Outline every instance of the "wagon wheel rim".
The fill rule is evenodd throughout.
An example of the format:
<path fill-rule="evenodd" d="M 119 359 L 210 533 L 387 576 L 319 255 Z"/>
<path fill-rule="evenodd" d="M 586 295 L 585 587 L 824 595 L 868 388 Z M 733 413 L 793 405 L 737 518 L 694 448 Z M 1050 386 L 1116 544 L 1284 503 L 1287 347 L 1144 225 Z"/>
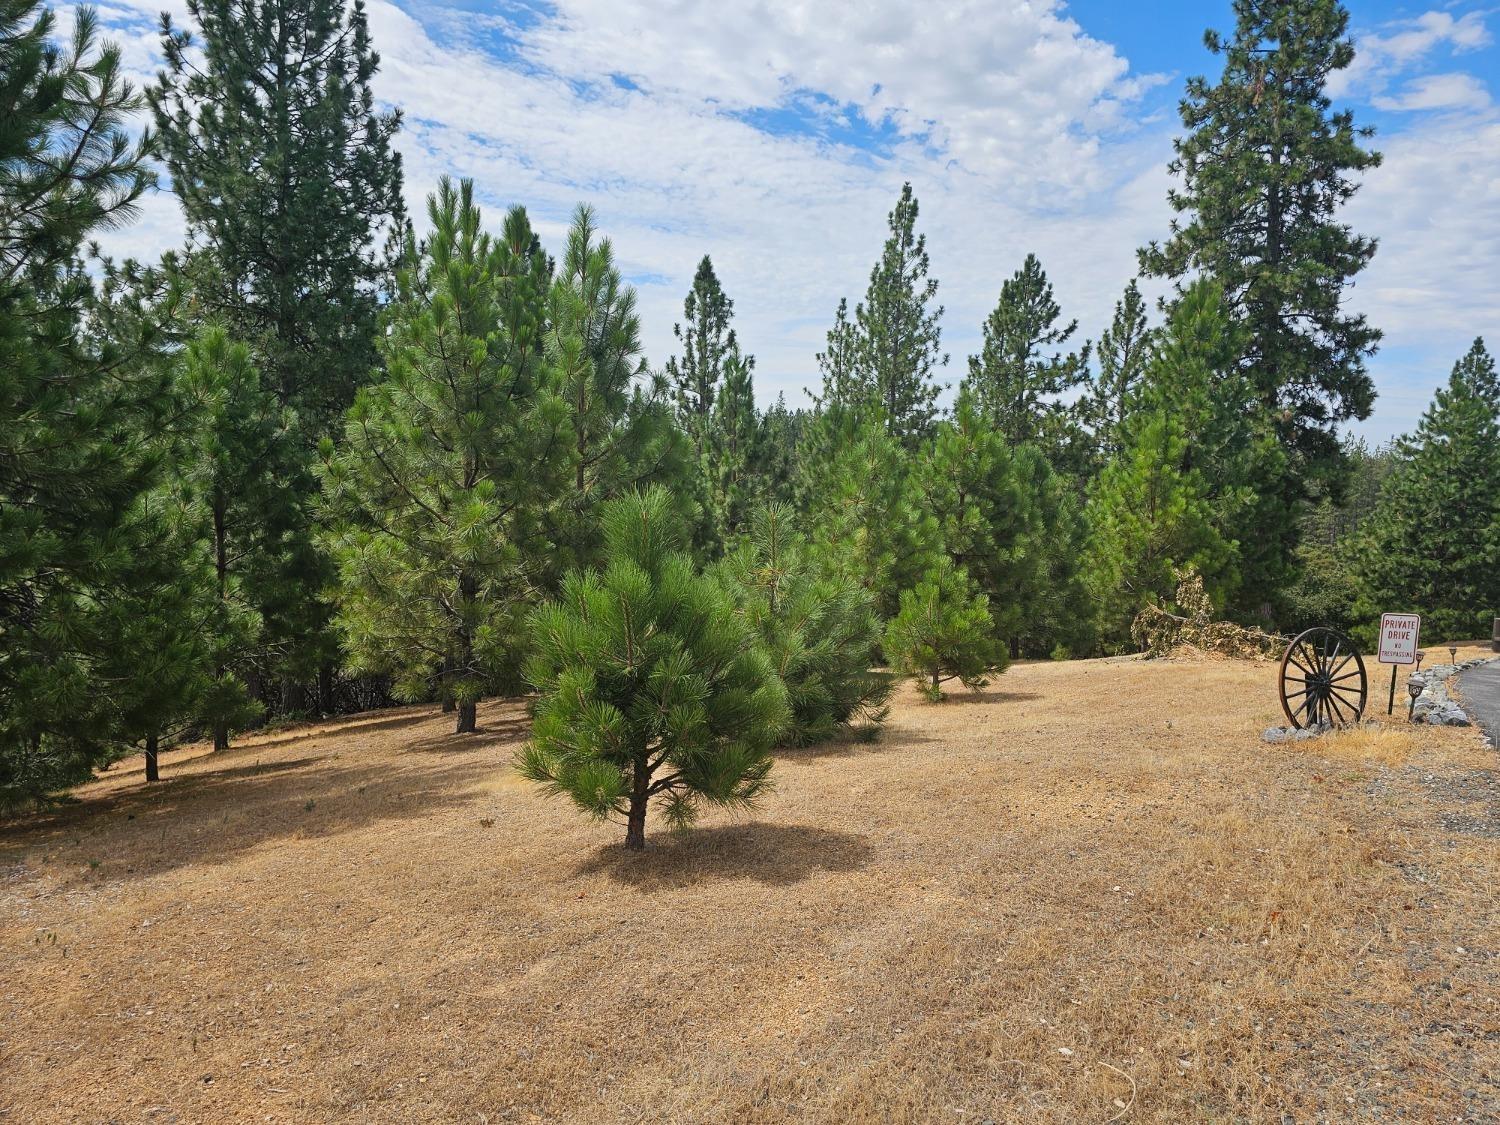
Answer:
<path fill-rule="evenodd" d="M 1316 627 L 1299 634 L 1292 640 L 1282 658 L 1279 675 L 1280 696 L 1284 714 L 1294 728 L 1309 728 L 1325 722 L 1339 728 L 1359 722 L 1366 703 L 1368 687 L 1365 667 L 1361 654 L 1346 635 L 1332 628 Z"/>

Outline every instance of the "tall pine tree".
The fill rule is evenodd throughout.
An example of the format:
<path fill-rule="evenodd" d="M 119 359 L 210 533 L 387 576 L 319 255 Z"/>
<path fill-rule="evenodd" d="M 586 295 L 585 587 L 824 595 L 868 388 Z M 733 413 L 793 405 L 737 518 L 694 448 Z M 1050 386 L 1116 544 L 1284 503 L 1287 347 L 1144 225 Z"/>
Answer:
<path fill-rule="evenodd" d="M 648 372 L 642 354 L 635 290 L 622 282 L 609 240 L 599 238 L 592 209 L 581 205 L 575 212 L 559 272 L 551 287 L 546 340 L 547 356 L 567 420 L 570 487 L 561 493 L 549 519 L 554 547 L 551 586 L 569 569 L 594 565 L 602 545 L 599 517 L 600 505 L 632 490 L 663 482 L 678 492 L 688 468 L 685 437 L 674 423 L 665 378 Z"/>
<path fill-rule="evenodd" d="M 1077 450 L 1079 435 L 1071 406 L 1057 399 L 1086 379 L 1089 349 L 1087 342 L 1076 352 L 1061 351 L 1077 331 L 1077 321 L 1058 324 L 1061 311 L 1053 295 L 1053 288 L 1035 255 L 1028 254 L 1021 268 L 1003 284 L 997 305 L 983 327 L 983 345 L 980 354 L 970 357 L 968 375 L 964 382 L 979 413 L 1013 445 L 1031 441 L 1044 447 L 1061 466 Z"/>
<path fill-rule="evenodd" d="M 709 256 L 705 255 L 698 265 L 692 287 L 684 301 L 682 322 L 674 325 L 673 332 L 682 349 L 682 355 L 669 358 L 665 371 L 674 389 L 680 421 L 692 440 L 695 454 L 700 458 L 708 452 L 715 403 L 724 377 L 725 363 L 739 350 L 732 325 L 733 302 L 723 290 Z"/>
<path fill-rule="evenodd" d="M 947 364 L 948 356 L 941 352 L 941 306 L 934 306 L 938 282 L 928 276 L 930 265 L 924 235 L 917 234 L 918 203 L 908 182 L 887 219 L 890 232 L 879 261 L 873 267 L 865 299 L 855 310 L 855 351 L 858 367 L 857 381 L 872 387 L 880 404 L 888 431 L 908 448 L 914 448 L 930 434 L 938 414 L 937 398 L 941 388 L 934 380 L 935 370 Z M 844 341 L 830 337 L 830 365 L 842 362 L 838 351 Z"/>
<path fill-rule="evenodd" d="M 330 515 L 336 520 L 332 546 L 339 565 L 338 620 L 350 661 L 357 670 L 395 674 L 399 694 L 416 699 L 438 690 L 458 703 L 458 732 L 474 731 L 478 698 L 515 678 L 522 654 L 522 616 L 543 586 L 538 574 L 546 514 L 566 470 L 567 420 L 561 402 L 549 392 L 541 347 L 548 288 L 547 266 L 523 209 L 512 209 L 498 239 L 484 233 L 470 180 L 456 187 L 445 179 L 428 205 L 432 230 L 420 252 L 411 247 L 381 344 L 386 374 L 360 393 L 349 413 L 340 449 L 326 448 L 324 483 Z"/>
<path fill-rule="evenodd" d="M 121 729 L 120 714 L 134 697 L 151 639 L 125 632 L 115 605 L 145 597 L 158 581 L 162 525 L 142 508 L 158 481 L 160 447 L 152 435 L 168 421 L 170 376 L 160 351 L 168 344 L 154 308 L 115 312 L 82 261 L 87 240 L 129 218 L 152 177 L 146 165 L 150 136 L 131 139 L 129 119 L 141 102 L 124 78 L 119 49 L 96 42 L 97 19 L 89 9 L 78 10 L 69 42 L 55 42 L 53 16 L 27 0 L 0 3 L 0 333 L 0 807 L 15 806 L 87 777 L 92 767 L 108 760 L 134 732 Z"/>
<path fill-rule="evenodd" d="M 1100 336 L 1097 349 L 1097 369 L 1086 405 L 1088 421 L 1093 433 L 1097 455 L 1106 460 L 1118 454 L 1123 444 L 1123 431 L 1144 366 L 1149 346 L 1149 331 L 1145 303 L 1136 279 L 1131 279 L 1115 308 L 1111 324 Z"/>
<path fill-rule="evenodd" d="M 1373 622 L 1381 612 L 1417 612 L 1424 615 L 1424 633 L 1433 639 L 1487 636 L 1492 619 L 1500 613 L 1500 406 L 1495 397 L 1495 364 L 1479 340 L 1455 366 L 1446 387 L 1440 388 L 1414 433 L 1398 442 L 1395 469 L 1388 478 L 1378 504 L 1359 536 L 1355 568 L 1365 590 L 1359 608 L 1362 619 Z"/>
<path fill-rule="evenodd" d="M 1337 0 L 1234 0 L 1235 31 L 1228 39 L 1211 30 L 1204 38 L 1209 49 L 1225 60 L 1219 81 L 1191 78 L 1180 110 L 1187 134 L 1178 140 L 1172 168 L 1182 185 L 1169 193 L 1170 204 L 1181 216 L 1165 244 L 1153 243 L 1140 253 L 1147 275 L 1180 279 L 1209 274 L 1222 284 L 1234 319 L 1243 329 L 1237 363 L 1276 425 L 1288 455 L 1281 477 L 1262 486 L 1280 492 L 1288 508 L 1302 499 L 1313 479 L 1337 480 L 1343 470 L 1338 424 L 1369 416 L 1375 393 L 1364 363 L 1379 341 L 1379 331 L 1345 309 L 1346 290 L 1376 251 L 1375 241 L 1357 234 L 1339 220 L 1339 210 L 1357 190 L 1357 174 L 1377 165 L 1381 157 L 1361 144 L 1371 131 L 1356 127 L 1349 111 L 1333 112 L 1326 88 L 1330 79 L 1354 60 L 1347 12 Z"/>
<path fill-rule="evenodd" d="M 383 237 L 402 228 L 401 162 L 390 146 L 400 115 L 376 110 L 370 85 L 380 61 L 371 44 L 362 0 L 187 0 L 196 34 L 162 18 L 162 46 L 167 65 L 148 94 L 160 141 L 160 153 L 187 220 L 186 272 L 198 314 L 247 344 L 269 390 L 293 412 L 302 456 L 285 483 L 302 486 L 299 539 L 274 559 L 275 573 L 259 576 L 266 649 L 277 654 L 286 711 L 305 709 L 307 686 L 316 678 L 327 707 L 335 649 L 320 591 L 331 579 L 330 563 L 315 547 L 313 483 L 317 441 L 333 431 L 378 360 L 375 344 L 379 291 L 390 272 L 379 250 Z"/>

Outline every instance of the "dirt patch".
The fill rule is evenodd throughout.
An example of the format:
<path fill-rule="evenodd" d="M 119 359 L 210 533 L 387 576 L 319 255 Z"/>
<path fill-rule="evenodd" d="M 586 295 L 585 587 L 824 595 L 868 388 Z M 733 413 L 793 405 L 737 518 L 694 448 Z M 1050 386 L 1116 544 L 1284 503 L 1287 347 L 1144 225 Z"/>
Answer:
<path fill-rule="evenodd" d="M 217 757 L 199 750 L 165 755 L 164 784 L 146 789 L 139 760 L 121 763 L 58 814 L 7 827 L 0 839 L 0 1121 L 1039 1121 L 1496 1120 L 1500 1067 L 1495 840 L 1453 827 L 1493 785 L 1495 758 L 1472 731 L 1393 727 L 1268 748 L 1258 734 L 1278 719 L 1274 666 L 1237 661 L 1018 664 L 986 690 L 933 706 L 905 693 L 882 740 L 789 751 L 777 764 L 778 790 L 752 818 L 713 817 L 690 836 L 657 835 L 644 856 L 622 855 L 620 827 L 590 824 L 516 779 L 507 764 L 526 727 L 519 703 L 487 704 L 478 736 L 451 737 L 448 718 L 416 708 L 265 737 Z"/>

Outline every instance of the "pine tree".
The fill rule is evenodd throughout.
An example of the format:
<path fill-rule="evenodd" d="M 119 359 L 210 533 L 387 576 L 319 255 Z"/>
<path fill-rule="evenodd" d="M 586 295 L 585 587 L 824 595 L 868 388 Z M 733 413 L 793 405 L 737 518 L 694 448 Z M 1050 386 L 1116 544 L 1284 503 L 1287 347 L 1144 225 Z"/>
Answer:
<path fill-rule="evenodd" d="M 872 406 L 869 415 L 818 469 L 816 487 L 812 489 L 807 524 L 812 530 L 814 551 L 827 575 L 858 585 L 874 598 L 879 616 L 886 620 L 896 612 L 899 594 L 929 569 L 941 548 L 937 524 L 932 514 L 911 502 L 908 483 L 909 457 L 897 438 L 888 431 L 879 405 Z"/>
<path fill-rule="evenodd" d="M 984 324 L 982 352 L 970 357 L 968 376 L 963 382 L 980 414 L 1011 444 L 1038 443 L 1059 463 L 1079 455 L 1080 436 L 1072 407 L 1059 401 L 1058 397 L 1078 386 L 1087 376 L 1089 346 L 1086 342 L 1079 351 L 1064 354 L 1061 350 L 1076 333 L 1077 320 L 1058 326 L 1061 311 L 1053 295 L 1052 286 L 1035 255 L 1028 254 L 1021 268 L 1003 284 L 997 306 Z"/>
<path fill-rule="evenodd" d="M 567 422 L 562 404 L 548 392 L 541 348 L 549 278 L 524 209 L 513 208 L 498 239 L 483 231 L 470 180 L 455 186 L 445 179 L 428 204 L 433 231 L 419 251 L 412 246 L 381 344 L 385 375 L 355 398 L 338 452 L 325 445 L 324 484 L 330 516 L 337 520 L 331 540 L 339 571 L 337 620 L 354 669 L 395 674 L 399 695 L 423 699 L 441 671 L 440 694 L 457 700 L 459 733 L 476 730 L 476 702 L 517 668 L 521 649 L 521 616 L 542 582 L 536 571 L 546 512 L 561 486 Z"/>
<path fill-rule="evenodd" d="M 1001 434 L 982 419 L 967 390 L 961 391 L 951 419 L 939 426 L 935 442 L 919 462 L 912 479 L 910 505 L 935 519 L 939 538 L 949 558 L 968 573 L 979 591 L 987 596 L 997 637 L 1007 641 L 1013 657 L 1025 651 L 1047 656 L 1058 647 L 1082 650 L 1091 640 L 1078 561 L 1080 536 L 1069 489 L 1034 445 L 1010 446 Z"/>
<path fill-rule="evenodd" d="M 134 688 L 110 675 L 109 657 L 126 650 L 111 605 L 150 588 L 156 524 L 140 517 L 139 504 L 159 480 L 158 448 L 150 435 L 163 424 L 169 379 L 160 353 L 167 344 L 156 308 L 112 309 L 110 293 L 97 288 L 82 260 L 87 239 L 128 220 L 152 177 L 146 165 L 150 136 L 131 139 L 129 119 L 141 103 L 123 76 L 119 49 L 96 41 L 97 19 L 89 8 L 76 12 L 71 41 L 55 43 L 53 15 L 24 0 L 5 0 L 0 9 L 0 293 L 0 808 L 35 800 L 81 779 L 121 750 L 121 696 Z"/>
<path fill-rule="evenodd" d="M 995 639 L 995 628 L 985 595 L 976 592 L 966 573 L 943 555 L 913 588 L 901 592 L 899 612 L 886 628 L 884 647 L 887 656 L 900 674 L 911 677 L 934 703 L 943 697 L 942 684 L 955 678 L 969 688 L 985 687 L 988 673 L 1005 669 L 1005 651 Z"/>
<path fill-rule="evenodd" d="M 236 338 L 249 343 L 271 391 L 296 413 L 313 440 L 332 430 L 375 363 L 376 291 L 383 263 L 374 250 L 384 228 L 402 226 L 400 157 L 390 147 L 400 114 L 376 112 L 370 84 L 380 62 L 370 43 L 363 0 L 348 6 L 341 0 L 187 0 L 197 37 L 162 18 L 162 44 L 167 66 L 149 97 L 161 141 L 162 157 L 187 217 L 195 294 L 206 315 L 221 321 Z"/>
<path fill-rule="evenodd" d="M 698 265 L 692 287 L 684 301 L 683 322 L 674 325 L 673 331 L 683 350 L 681 358 L 674 356 L 667 361 L 666 374 L 674 389 L 681 423 L 692 439 L 695 455 L 700 459 L 708 452 L 714 407 L 724 375 L 726 361 L 738 350 L 732 326 L 733 302 L 723 290 L 709 256 L 705 255 Z"/>
<path fill-rule="evenodd" d="M 755 406 L 753 387 L 754 358 L 741 355 L 735 345 L 726 356 L 722 383 L 714 405 L 705 467 L 719 535 L 727 542 L 747 533 L 753 510 L 763 495 L 765 483 L 761 476 L 760 419 Z"/>
<path fill-rule="evenodd" d="M 199 318 L 220 324 L 249 347 L 267 387 L 297 420 L 301 455 L 285 483 L 302 487 L 300 537 L 272 561 L 274 571 L 259 576 L 266 650 L 278 654 L 273 673 L 283 681 L 285 711 L 304 711 L 308 683 L 329 687 L 336 650 L 320 591 L 332 581 L 331 563 L 316 547 L 314 469 L 319 438 L 332 433 L 379 358 L 375 346 L 379 291 L 390 271 L 379 250 L 382 237 L 404 228 L 400 155 L 391 148 L 400 113 L 376 111 L 370 85 L 380 61 L 371 44 L 362 0 L 187 0 L 196 34 L 161 22 L 165 68 L 147 93 L 159 135 L 160 153 L 188 223 L 185 273 Z"/>
<path fill-rule="evenodd" d="M 805 409 L 791 410 L 787 407 L 784 394 L 778 394 L 776 402 L 761 415 L 758 442 L 758 461 L 760 482 L 768 501 L 793 505 L 797 499 L 802 465 L 809 452 L 810 415 Z"/>
<path fill-rule="evenodd" d="M 940 348 L 942 307 L 931 307 L 937 293 L 938 281 L 930 278 L 925 236 L 917 234 L 918 203 L 908 182 L 888 218 L 890 233 L 880 258 L 872 270 L 865 299 L 855 310 L 855 351 L 858 374 L 854 381 L 872 386 L 880 403 L 888 431 L 908 448 L 915 448 L 931 431 L 938 414 L 937 398 L 941 388 L 933 379 L 934 371 L 949 361 Z M 836 369 L 842 362 L 842 341 L 831 338 L 825 366 Z"/>
<path fill-rule="evenodd" d="M 267 658 L 262 606 L 284 601 L 283 592 L 264 588 L 284 551 L 297 549 L 302 511 L 298 498 L 306 489 L 285 483 L 300 462 L 290 414 L 279 407 L 274 395 L 264 388 L 247 346 L 230 340 L 223 328 L 209 328 L 188 345 L 182 360 L 181 393 L 198 408 L 175 468 L 176 484 L 208 556 L 212 590 L 211 606 L 202 622 L 210 673 L 197 716 L 211 731 L 215 751 L 228 749 L 231 730 L 254 719 L 260 710 L 247 693 L 247 681 L 258 678 Z"/>
<path fill-rule="evenodd" d="M 1134 616 L 1150 602 L 1167 603 L 1177 587 L 1176 571 L 1190 567 L 1200 574 L 1213 601 L 1221 608 L 1239 583 L 1236 529 L 1253 530 L 1259 495 L 1252 486 L 1256 466 L 1268 463 L 1275 468 L 1279 451 L 1264 433 L 1257 437 L 1253 419 L 1244 417 L 1245 396 L 1234 392 L 1239 379 L 1232 369 L 1234 336 L 1222 313 L 1221 291 L 1212 282 L 1200 281 L 1175 305 L 1147 363 L 1134 412 L 1126 417 L 1124 451 L 1102 472 L 1090 500 L 1090 582 L 1106 642 L 1123 644 Z"/>
<path fill-rule="evenodd" d="M 792 718 L 781 740 L 786 745 L 805 745 L 825 741 L 857 722 L 880 724 L 886 716 L 891 681 L 871 668 L 880 630 L 870 595 L 851 581 L 821 576 L 803 537 L 794 530 L 791 509 L 774 503 L 756 512 L 751 536 L 715 568 L 742 615 L 760 639 L 775 671 L 787 688 Z"/>
<path fill-rule="evenodd" d="M 1381 612 L 1421 612 L 1424 634 L 1433 639 L 1484 636 L 1500 610 L 1500 420 L 1494 395 L 1494 363 L 1479 340 L 1468 354 L 1455 365 L 1446 387 L 1440 389 L 1413 434 L 1398 441 L 1395 467 L 1385 485 L 1378 504 L 1356 543 L 1355 568 L 1363 587 L 1358 616 L 1373 622 Z"/>
<path fill-rule="evenodd" d="M 665 379 L 648 373 L 641 351 L 635 290 L 622 282 L 609 240 L 599 238 L 592 209 L 581 205 L 575 212 L 559 273 L 551 287 L 546 346 L 570 433 L 569 450 L 571 487 L 563 492 L 550 518 L 554 551 L 548 588 L 555 588 L 566 570 L 595 564 L 602 546 L 598 516 L 600 504 L 656 481 L 677 487 L 689 472 L 686 441 L 673 420 Z"/>
<path fill-rule="evenodd" d="M 1123 446 L 1123 431 L 1144 366 L 1149 348 L 1149 332 L 1145 304 L 1137 280 L 1132 279 L 1115 307 L 1111 326 L 1100 335 L 1097 351 L 1098 368 L 1086 406 L 1099 455 L 1106 461 L 1118 454 Z"/>
<path fill-rule="evenodd" d="M 1143 271 L 1152 276 L 1182 279 L 1206 274 L 1222 283 L 1235 321 L 1243 328 L 1238 361 L 1267 412 L 1276 418 L 1288 459 L 1275 486 L 1288 505 L 1301 500 L 1310 481 L 1341 475 L 1338 424 L 1368 417 L 1375 393 L 1364 363 L 1379 341 L 1379 331 L 1343 308 L 1346 289 L 1372 258 L 1377 245 L 1338 221 L 1338 210 L 1357 190 L 1356 174 L 1379 164 L 1380 155 L 1361 146 L 1371 130 L 1355 127 L 1350 111 L 1333 112 L 1326 90 L 1329 79 L 1354 61 L 1347 11 L 1335 0 L 1235 0 L 1236 29 L 1230 40 L 1210 31 L 1204 41 L 1226 64 L 1216 85 L 1201 77 L 1190 78 L 1180 112 L 1188 134 L 1178 140 L 1171 169 L 1183 183 L 1168 195 L 1172 208 L 1185 216 L 1164 244 L 1152 244 L 1140 253 Z"/>
<path fill-rule="evenodd" d="M 749 626 L 719 583 L 695 571 L 665 492 L 654 489 L 639 497 L 611 502 L 605 509 L 606 569 L 569 574 L 560 600 L 535 610 L 530 619 L 533 654 L 526 673 L 540 693 L 532 737 L 516 761 L 520 773 L 600 819 L 623 817 L 627 824 L 626 847 L 644 849 L 646 817 L 652 801 L 673 828 L 692 825 L 702 804 L 746 808 L 768 789 L 772 748 L 790 719 L 786 691 Z"/>
<path fill-rule="evenodd" d="M 1289 578 L 1290 545 L 1296 536 L 1293 512 L 1287 507 L 1284 494 L 1264 483 L 1281 479 L 1286 457 L 1276 438 L 1274 420 L 1268 416 L 1249 379 L 1237 367 L 1239 332 L 1216 281 L 1201 278 L 1181 293 L 1153 341 L 1141 392 L 1150 407 L 1174 413 L 1187 443 L 1182 467 L 1196 471 L 1216 529 L 1225 541 L 1236 543 L 1236 577 L 1232 587 L 1216 582 L 1213 574 L 1204 570 L 1205 579 L 1219 606 L 1235 617 L 1269 619 Z"/>

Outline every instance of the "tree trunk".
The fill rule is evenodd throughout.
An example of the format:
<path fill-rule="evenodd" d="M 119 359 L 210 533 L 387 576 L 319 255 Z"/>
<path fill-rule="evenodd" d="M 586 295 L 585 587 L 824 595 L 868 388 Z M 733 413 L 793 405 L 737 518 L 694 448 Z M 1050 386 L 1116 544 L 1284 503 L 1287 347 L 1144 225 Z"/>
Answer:
<path fill-rule="evenodd" d="M 227 724 L 221 721 L 216 721 L 213 728 L 213 748 L 214 752 L 228 751 L 230 745 L 229 736 L 229 730 Z"/>
<path fill-rule="evenodd" d="M 643 763 L 638 763 L 635 768 L 631 799 L 628 812 L 626 846 L 628 850 L 645 850 L 645 825 L 649 799 L 649 790 L 650 776 Z"/>
<path fill-rule="evenodd" d="M 454 713 L 457 709 L 457 703 L 451 694 L 444 691 L 441 703 L 441 710 L 443 714 Z"/>
<path fill-rule="evenodd" d="M 159 741 L 158 735 L 154 732 L 147 736 L 145 743 L 145 776 L 148 783 L 159 781 L 158 761 Z"/>
<path fill-rule="evenodd" d="M 458 713 L 456 732 L 460 734 L 476 732 L 477 726 L 477 704 L 471 701 L 467 701 L 458 705 L 457 709 Z"/>
<path fill-rule="evenodd" d="M 318 709 L 321 715 L 327 716 L 332 714 L 334 709 L 334 669 L 331 662 L 325 662 L 318 669 Z"/>

